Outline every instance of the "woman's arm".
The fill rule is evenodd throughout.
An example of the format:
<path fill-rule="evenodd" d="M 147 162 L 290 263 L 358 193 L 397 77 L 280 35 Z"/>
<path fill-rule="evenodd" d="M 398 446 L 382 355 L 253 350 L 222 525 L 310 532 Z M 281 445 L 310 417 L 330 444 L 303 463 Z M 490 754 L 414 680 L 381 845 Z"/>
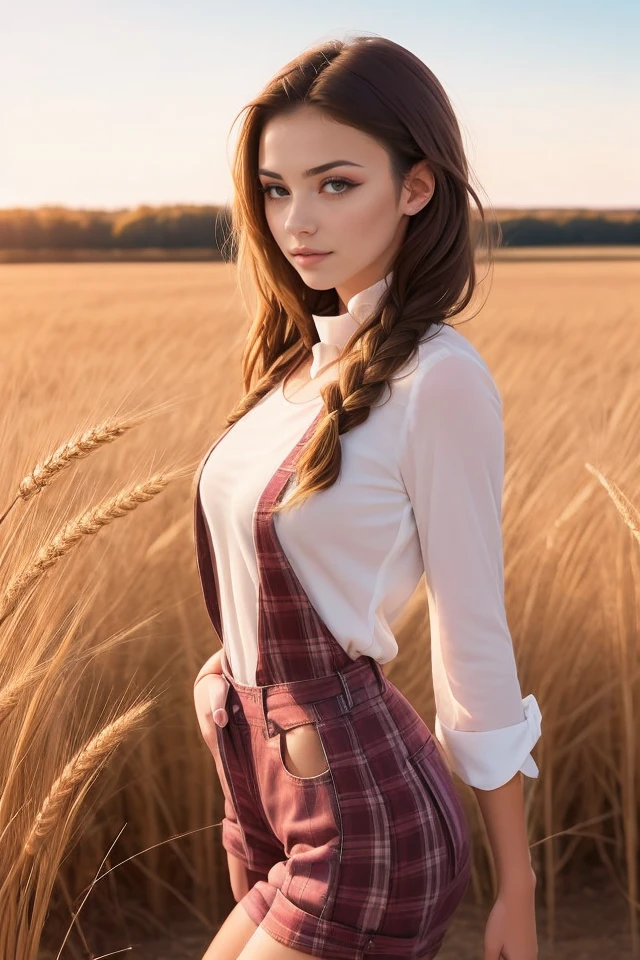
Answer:
<path fill-rule="evenodd" d="M 538 952 L 535 904 L 536 876 L 532 867 L 527 837 L 523 790 L 523 774 L 519 771 L 502 786 L 489 790 L 473 787 L 486 827 L 497 872 L 498 889 L 496 898 L 487 920 L 484 937 L 484 960 L 500 960 L 506 956 L 510 960 L 537 960 Z"/>
<path fill-rule="evenodd" d="M 400 470 L 413 510 L 423 558 L 431 635 L 431 662 L 436 711 L 434 734 L 444 749 L 451 769 L 469 786 L 488 793 L 506 784 L 519 771 L 534 778 L 540 774 L 530 751 L 540 735 L 541 714 L 533 693 L 522 699 L 512 639 L 505 611 L 501 514 L 504 467 L 504 437 L 501 396 L 488 369 L 475 358 L 445 353 L 425 367 L 413 383 L 404 435 L 400 437 Z"/>
<path fill-rule="evenodd" d="M 474 790 L 484 820 L 498 877 L 497 897 L 486 923 L 483 960 L 537 960 L 535 878 L 528 845 L 522 775 L 537 777 L 539 772 L 530 751 L 540 735 L 541 713 L 532 693 L 523 700 L 504 603 L 504 577 L 501 515 L 504 468 L 504 437 L 501 396 L 487 366 L 472 355 L 445 354 L 424 369 L 423 376 L 414 382 L 400 454 L 401 473 L 412 504 L 423 557 L 431 633 L 431 661 L 436 706 L 435 733 L 454 772 Z"/>
<path fill-rule="evenodd" d="M 202 666 L 194 683 L 194 700 L 196 713 L 203 737 L 211 750 L 215 750 L 216 736 L 214 725 L 224 726 L 228 721 L 228 716 L 225 705 L 229 688 L 229 683 L 222 673 L 221 661 L 223 652 L 223 648 L 216 652 Z"/>
<path fill-rule="evenodd" d="M 499 891 L 527 891 L 535 888 L 536 876 L 532 867 L 526 827 L 523 784 L 523 775 L 519 770 L 506 784 L 491 790 L 483 790 L 472 786 L 482 814 L 492 852 L 497 874 Z"/>
<path fill-rule="evenodd" d="M 222 647 L 211 656 L 202 666 L 194 682 L 194 687 L 203 676 L 210 674 L 222 674 L 222 666 L 221 664 L 223 651 L 223 647 Z"/>

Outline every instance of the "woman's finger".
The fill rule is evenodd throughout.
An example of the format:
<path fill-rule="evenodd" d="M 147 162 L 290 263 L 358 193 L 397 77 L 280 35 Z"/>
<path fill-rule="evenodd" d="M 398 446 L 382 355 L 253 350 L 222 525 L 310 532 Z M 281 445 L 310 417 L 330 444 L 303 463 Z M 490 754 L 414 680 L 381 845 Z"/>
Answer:
<path fill-rule="evenodd" d="M 228 715 L 226 709 L 226 703 L 229 687 L 229 683 L 223 675 L 217 674 L 211 674 L 204 678 L 200 683 L 204 683 L 208 695 L 211 713 L 214 721 L 220 726 L 226 725 L 228 721 Z"/>

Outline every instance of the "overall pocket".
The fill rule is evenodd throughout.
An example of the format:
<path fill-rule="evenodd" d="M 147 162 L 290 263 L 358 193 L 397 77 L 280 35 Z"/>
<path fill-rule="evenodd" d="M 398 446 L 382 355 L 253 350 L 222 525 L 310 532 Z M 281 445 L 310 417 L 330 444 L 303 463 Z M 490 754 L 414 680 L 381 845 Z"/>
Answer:
<path fill-rule="evenodd" d="M 407 760 L 418 775 L 432 803 L 441 825 L 443 835 L 447 845 L 450 862 L 450 882 L 457 876 L 465 861 L 465 846 L 468 827 L 463 807 L 455 789 L 448 767 L 438 751 L 433 734 Z"/>
<path fill-rule="evenodd" d="M 331 771 L 317 725 L 314 721 L 308 721 L 280 731 L 278 735 L 278 753 L 281 771 L 290 782 L 302 784 L 320 784 L 331 780 Z"/>
<path fill-rule="evenodd" d="M 321 847 L 324 852 L 319 855 L 322 862 L 327 857 L 332 860 L 340 841 L 340 813 L 333 778 L 316 722 L 308 719 L 298 722 L 291 719 L 289 728 L 282 726 L 271 738 L 265 738 L 262 729 L 254 727 L 255 768 L 261 807 L 271 831 L 283 846 L 287 858 L 295 857 L 296 869 L 302 876 L 315 857 L 314 848 Z"/>

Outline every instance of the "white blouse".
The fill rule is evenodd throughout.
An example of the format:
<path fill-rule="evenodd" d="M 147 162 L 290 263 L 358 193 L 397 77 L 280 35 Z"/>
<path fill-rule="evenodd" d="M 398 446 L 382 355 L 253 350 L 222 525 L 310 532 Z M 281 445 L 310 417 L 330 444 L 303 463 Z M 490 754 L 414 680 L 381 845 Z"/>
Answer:
<path fill-rule="evenodd" d="M 518 771 L 537 778 L 539 770 L 530 752 L 541 735 L 541 713 L 533 693 L 522 699 L 504 603 L 503 552 L 501 521 L 504 449 L 501 397 L 489 369 L 477 351 L 455 328 L 442 323 L 428 330 L 413 357 L 394 375 L 391 392 L 385 389 L 363 424 L 341 436 L 342 460 L 338 481 L 289 513 L 274 515 L 279 541 L 316 611 L 351 658 L 367 654 L 382 664 L 392 661 L 399 649 L 391 627 L 425 573 L 431 637 L 431 661 L 436 711 L 434 731 L 453 769 L 465 783 L 486 790 L 502 786 Z M 253 515 L 260 493 L 322 407 L 321 396 L 300 402 L 286 398 L 280 383 L 233 426 L 208 457 L 199 480 L 203 513 L 212 537 L 218 575 L 223 639 L 234 676 L 243 683 L 256 684 L 258 578 L 253 537 Z M 313 345 L 312 378 L 320 384 L 336 378 L 338 364 L 328 367 L 383 292 L 391 274 L 349 299 L 346 314 L 313 317 L 321 341 Z M 283 497 L 285 503 L 295 487 L 292 480 Z"/>

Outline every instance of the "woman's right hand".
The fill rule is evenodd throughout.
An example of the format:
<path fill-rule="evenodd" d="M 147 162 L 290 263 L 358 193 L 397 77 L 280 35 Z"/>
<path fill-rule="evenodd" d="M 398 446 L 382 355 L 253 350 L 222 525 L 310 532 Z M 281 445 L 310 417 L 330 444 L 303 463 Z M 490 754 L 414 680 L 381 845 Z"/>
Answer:
<path fill-rule="evenodd" d="M 216 734 L 215 725 L 224 726 L 228 721 L 228 715 L 225 706 L 229 687 L 229 683 L 222 674 L 221 660 L 223 651 L 221 649 L 204 663 L 199 672 L 194 684 L 194 700 L 196 713 L 203 738 L 211 751 L 216 743 Z"/>

